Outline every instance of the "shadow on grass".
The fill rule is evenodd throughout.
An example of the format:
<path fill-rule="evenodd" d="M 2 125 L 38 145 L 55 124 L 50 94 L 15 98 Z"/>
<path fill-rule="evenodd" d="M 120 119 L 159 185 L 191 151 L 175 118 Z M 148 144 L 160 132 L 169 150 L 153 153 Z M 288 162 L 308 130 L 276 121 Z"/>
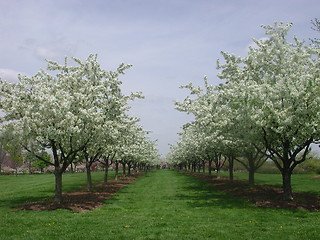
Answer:
<path fill-rule="evenodd" d="M 0 200 L 0 208 L 13 208 L 19 206 L 23 204 L 34 202 L 42 201 L 47 200 L 51 198 L 53 198 L 53 194 L 51 197 L 45 196 L 38 197 L 40 196 L 34 197 L 30 196 L 26 197 L 27 196 L 21 197 L 15 197 L 11 199 L 4 200 Z"/>
<path fill-rule="evenodd" d="M 187 194 L 177 194 L 175 197 L 180 200 L 184 200 L 189 206 L 199 208 L 210 208 L 214 207 L 226 209 L 233 209 L 256 208 L 255 206 L 242 199 L 235 198 L 230 196 L 226 193 L 220 191 L 213 186 L 207 183 L 200 181 L 196 179 L 188 179 L 186 182 L 188 186 L 183 188 L 183 190 Z"/>

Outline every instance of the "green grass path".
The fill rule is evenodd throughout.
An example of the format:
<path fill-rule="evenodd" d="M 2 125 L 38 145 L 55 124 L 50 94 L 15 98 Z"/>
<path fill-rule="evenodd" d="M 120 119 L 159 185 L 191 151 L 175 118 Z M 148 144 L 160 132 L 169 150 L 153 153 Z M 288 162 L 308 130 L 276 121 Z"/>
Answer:
<path fill-rule="evenodd" d="M 100 209 L 85 213 L 75 213 L 65 210 L 61 210 L 49 212 L 13 211 L 6 209 L 0 213 L 0 239 L 144 239 L 277 239 L 317 239 L 320 235 L 319 221 L 320 214 L 307 212 L 302 210 L 296 211 L 268 209 L 259 209 L 241 200 L 231 198 L 225 194 L 217 191 L 214 187 L 183 174 L 167 170 L 158 170 L 149 173 L 123 189 Z"/>

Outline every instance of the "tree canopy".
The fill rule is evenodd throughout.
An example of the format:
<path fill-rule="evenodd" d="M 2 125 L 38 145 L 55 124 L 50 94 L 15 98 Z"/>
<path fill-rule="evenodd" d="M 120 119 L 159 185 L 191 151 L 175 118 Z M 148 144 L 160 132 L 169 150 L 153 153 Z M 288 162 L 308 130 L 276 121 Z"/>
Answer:
<path fill-rule="evenodd" d="M 6 113 L 2 120 L 2 132 L 10 130 L 10 134 L 27 151 L 32 153 L 40 160 L 55 167 L 56 191 L 55 197 L 56 201 L 61 201 L 62 181 L 62 174 L 66 169 L 79 155 L 85 151 L 92 155 L 103 154 L 105 149 L 115 141 L 114 137 L 132 117 L 126 112 L 129 108 L 128 101 L 137 98 L 142 98 L 141 93 L 133 93 L 127 96 L 122 93 L 120 77 L 131 65 L 120 64 L 115 71 L 103 70 L 97 60 L 97 55 L 90 55 L 84 62 L 76 58 L 71 58 L 76 65 L 70 65 L 67 58 L 62 65 L 52 61 L 48 61 L 47 69 L 53 73 L 51 74 L 41 70 L 32 77 L 19 76 L 19 83 L 11 83 L 1 80 L 0 85 L 1 109 Z M 50 151 L 53 155 L 53 161 L 49 161 L 37 153 L 42 151 Z"/>
<path fill-rule="evenodd" d="M 282 174 L 285 198 L 292 199 L 291 185 L 290 180 L 293 169 L 305 160 L 311 144 L 319 140 L 320 91 L 319 70 L 320 63 L 319 56 L 319 47 L 314 44 L 308 44 L 294 36 L 290 43 L 287 39 L 287 35 L 293 24 L 276 23 L 272 26 L 262 26 L 267 38 L 262 40 L 253 39 L 255 45 L 250 47 L 246 57 L 239 57 L 222 51 L 224 62 L 218 61 L 218 67 L 221 71 L 218 76 L 226 82 L 217 87 L 210 87 L 205 80 L 205 89 L 190 84 L 186 86 L 196 98 L 188 97 L 182 102 L 176 102 L 177 109 L 195 115 L 195 124 L 202 127 L 197 129 L 208 138 L 215 139 L 209 147 L 227 155 L 245 156 L 263 154 L 274 162 Z M 204 151 L 207 145 L 203 144 L 199 146 Z M 195 140 L 196 133 L 191 136 Z"/>

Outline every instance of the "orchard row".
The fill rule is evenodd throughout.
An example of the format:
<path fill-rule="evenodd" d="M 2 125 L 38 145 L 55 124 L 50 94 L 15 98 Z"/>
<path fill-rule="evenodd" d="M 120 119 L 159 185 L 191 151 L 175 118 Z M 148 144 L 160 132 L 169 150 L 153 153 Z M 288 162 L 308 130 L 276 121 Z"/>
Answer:
<path fill-rule="evenodd" d="M 210 170 L 212 166 L 218 173 L 224 161 L 229 161 L 229 171 L 232 179 L 233 161 L 237 160 L 249 171 L 250 182 L 253 183 L 254 172 L 268 159 L 272 160 L 282 174 L 284 195 L 288 199 L 292 199 L 291 174 L 297 165 L 307 160 L 311 144 L 316 143 L 320 140 L 320 55 L 319 41 L 315 40 L 310 45 L 296 37 L 289 43 L 286 37 L 293 24 L 276 23 L 272 26 L 264 26 L 266 37 L 260 40 L 253 39 L 254 45 L 250 47 L 246 57 L 239 57 L 222 51 L 223 63 L 218 62 L 219 78 L 226 82 L 215 87 L 209 85 L 206 78 L 204 88 L 197 87 L 190 83 L 183 87 L 190 90 L 190 94 L 183 102 L 176 102 L 176 109 L 194 115 L 194 121 L 184 125 L 179 142 L 172 147 L 169 157 L 171 163 L 178 167 L 194 169 L 198 166 L 208 164 Z"/>
<path fill-rule="evenodd" d="M 148 138 L 147 133 L 138 123 L 139 119 L 128 115 L 128 102 L 137 98 L 142 98 L 141 93 L 123 94 L 119 78 L 131 65 L 120 64 L 116 71 L 107 71 L 101 68 L 95 55 L 90 55 L 84 62 L 73 57 L 74 65 L 70 65 L 67 61 L 62 65 L 49 60 L 47 68 L 52 74 L 46 72 L 42 70 L 32 77 L 20 76 L 18 83 L 11 83 L 1 80 L 0 84 L 1 108 L 5 114 L 2 118 L 1 135 L 3 141 L 13 149 L 22 149 L 36 157 L 39 161 L 54 167 L 55 181 L 55 201 L 60 202 L 62 198 L 62 175 L 70 164 L 77 162 L 85 162 L 88 176 L 88 183 L 89 191 L 91 185 L 90 168 L 93 163 L 99 161 L 107 170 L 111 163 L 127 165 L 129 169 L 134 166 L 144 167 L 156 164 L 159 159 L 155 143 Z M 52 157 L 46 157 L 48 152 Z"/>

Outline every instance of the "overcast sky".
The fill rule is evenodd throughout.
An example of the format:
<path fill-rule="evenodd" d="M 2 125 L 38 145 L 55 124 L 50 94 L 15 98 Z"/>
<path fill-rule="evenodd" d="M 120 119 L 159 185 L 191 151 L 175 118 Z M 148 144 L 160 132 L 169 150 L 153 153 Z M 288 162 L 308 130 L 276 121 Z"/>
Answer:
<path fill-rule="evenodd" d="M 262 38 L 265 34 L 260 24 L 271 25 L 276 21 L 295 23 L 290 33 L 307 40 L 320 34 L 311 29 L 311 19 L 320 18 L 320 0 L 314 0 L 193 0 L 0 0 L 0 77 L 9 81 L 16 81 L 18 73 L 32 76 L 41 68 L 45 69 L 46 65 L 45 58 L 62 62 L 65 56 L 75 57 L 85 60 L 90 53 L 97 53 L 99 62 L 106 70 L 113 70 L 122 62 L 134 65 L 122 78 L 124 93 L 142 91 L 146 98 L 135 102 L 131 111 L 133 115 L 140 117 L 144 128 L 153 132 L 151 135 L 152 139 L 158 139 L 159 152 L 164 155 L 169 151 L 168 143 L 173 144 L 178 140 L 177 134 L 183 124 L 191 120 L 191 117 L 174 109 L 173 100 L 182 100 L 188 92 L 178 87 L 192 82 L 200 86 L 207 75 L 212 86 L 222 82 L 217 78 L 216 61 L 221 58 L 220 52 L 224 51 L 244 57 L 252 38 Z"/>

